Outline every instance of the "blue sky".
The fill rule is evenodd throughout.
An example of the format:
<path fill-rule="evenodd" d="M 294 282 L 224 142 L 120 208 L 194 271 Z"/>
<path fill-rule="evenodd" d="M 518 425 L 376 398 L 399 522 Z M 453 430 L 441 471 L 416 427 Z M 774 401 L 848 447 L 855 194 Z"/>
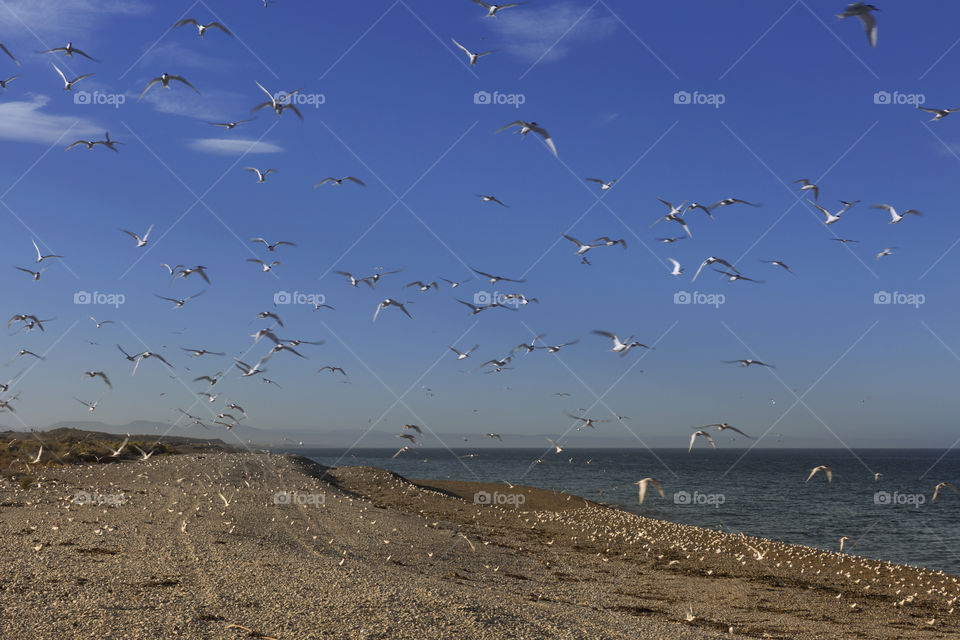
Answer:
<path fill-rule="evenodd" d="M 881 6 L 878 48 L 871 49 L 857 19 L 835 20 L 843 2 L 745 2 L 733 13 L 717 3 L 534 1 L 490 19 L 470 0 L 342 3 L 333 11 L 311 2 L 106 2 L 8 0 L 0 4 L 0 38 L 23 64 L 0 58 L 0 76 L 22 74 L 0 93 L 1 249 L 9 264 L 0 273 L 7 311 L 53 318 L 46 330 L 0 337 L 0 358 L 6 363 L 21 347 L 47 355 L 15 384 L 17 416 L 0 415 L 0 423 L 17 428 L 84 418 L 120 425 L 134 419 L 174 421 L 179 406 L 201 416 L 236 400 L 260 428 L 392 430 L 409 421 L 436 432 L 568 433 L 567 410 L 633 419 L 602 425 L 607 434 L 636 434 L 639 442 L 684 447 L 692 425 L 726 421 L 763 438 L 759 446 L 953 446 L 960 345 L 954 278 L 960 258 L 953 183 L 960 165 L 960 114 L 935 123 L 912 106 L 960 107 L 953 81 L 960 56 L 949 7 L 927 14 Z M 326 343 L 302 348 L 309 361 L 279 353 L 264 366 L 283 389 L 237 377 L 231 357 L 254 361 L 268 349 L 248 336 L 268 324 L 253 316 L 275 310 L 287 325 L 278 335 Z M 764 205 L 721 207 L 712 222 L 699 210 L 686 214 L 694 238 L 667 245 L 654 239 L 683 233 L 675 223 L 651 224 L 665 212 L 657 197 L 677 203 L 737 197 Z M 254 81 L 275 92 L 304 88 L 303 120 L 265 110 L 229 133 L 206 123 L 246 119 L 263 96 Z M 516 355 L 510 371 L 486 375 L 475 368 L 539 333 L 550 343 L 581 341 L 557 354 Z M 477 278 L 456 290 L 422 293 L 402 287 L 412 280 L 466 279 L 471 267 L 528 282 L 494 288 Z M 514 312 L 496 309 L 474 316 L 454 300 L 493 290 L 540 299 Z M 792 180 L 815 179 L 823 206 L 836 211 L 840 199 L 862 201 L 829 228 Z M 689 282 L 701 260 L 713 254 L 765 283 L 729 282 L 710 270 Z M 602 235 L 626 239 L 629 249 L 597 248 L 583 266 L 561 232 L 588 241 Z M 519 118 L 547 127 L 560 152 L 557 160 L 538 139 L 495 130 Z M 230 371 L 216 405 L 196 405 L 194 376 Z M 632 336 L 657 349 L 619 358 L 594 328 Z M 132 378 L 115 344 L 132 352 L 148 349 L 167 355 L 175 369 L 146 361 Z M 279 291 L 323 295 L 336 311 L 272 304 Z M 161 263 L 208 266 L 212 286 L 191 278 L 170 284 Z M 13 266 L 34 268 L 32 238 L 47 252 L 65 255 L 35 282 Z M 96 400 L 103 386 L 80 375 L 90 369 L 107 371 L 116 386 L 91 415 L 73 398 Z M 378 268 L 405 270 L 381 280 L 376 290 L 349 287 L 335 269 L 368 276 Z M 150 79 L 164 72 L 184 75 L 202 94 L 179 85 L 135 99 Z M 222 21 L 237 37 L 210 30 L 201 41 L 192 27 L 168 29 L 182 17 Z M 121 151 L 63 149 L 77 138 L 98 139 L 108 129 Z M 77 291 L 124 295 L 121 307 L 73 304 Z M 674 296 L 681 291 L 725 296 L 722 306 L 674 304 Z M 71 41 L 101 62 L 34 53 Z M 411 321 L 392 308 L 371 323 L 376 303 L 387 297 L 410 302 Z M 873 303 L 881 291 L 923 296 L 922 306 Z M 875 202 L 924 212 L 893 226 Z M 368 184 L 311 189 L 321 177 L 354 175 Z M 475 50 L 499 49 L 470 68 L 450 37 Z M 775 364 L 776 370 L 731 367 L 720 360 L 751 357 Z M 524 104 L 475 104 L 476 92 L 517 96 Z M 271 254 L 248 241 L 255 236 L 298 243 Z M 50 63 L 72 76 L 96 72 L 67 93 Z M 227 358 L 189 359 L 179 346 L 228 352 Z M 149 246 L 140 250 L 119 228 L 144 232 L 153 223 Z M 722 106 L 676 104 L 677 92 L 702 95 Z M 178 298 L 209 291 L 176 312 L 154 294 Z M 346 368 L 351 385 L 314 371 L 327 364 Z M 481 346 L 469 360 L 457 362 L 447 345 Z M 244 260 L 254 257 L 284 262 L 270 275 Z M 2 368 L 4 380 L 35 364 L 21 358 Z M 244 166 L 278 169 L 260 185 Z M 585 177 L 619 180 L 603 195 Z M 685 266 L 684 276 L 669 276 L 668 256 Z M 495 194 L 510 207 L 480 202 L 480 193 Z M 97 330 L 87 316 L 117 321 Z M 795 274 L 759 261 L 784 260 Z M 873 257 L 887 246 L 897 249 L 879 262 Z M 81 91 L 106 104 L 82 104 Z M 583 432 L 570 441 L 591 444 Z"/>

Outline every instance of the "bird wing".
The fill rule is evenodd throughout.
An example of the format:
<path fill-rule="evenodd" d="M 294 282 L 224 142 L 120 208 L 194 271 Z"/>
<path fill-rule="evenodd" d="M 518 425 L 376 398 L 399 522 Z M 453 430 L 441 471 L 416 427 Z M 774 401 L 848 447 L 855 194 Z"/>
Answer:
<path fill-rule="evenodd" d="M 525 122 L 521 120 L 516 120 L 501 128 L 494 132 L 497 133 L 501 132 L 514 126 L 526 126 Z M 476 1 L 478 0 L 473 0 Z M 488 5 L 483 5 L 486 6 Z"/>
<path fill-rule="evenodd" d="M 160 78 L 153 78 L 148 84 L 138 98 L 138 103 L 142 99 L 153 85 L 160 82 Z"/>
<path fill-rule="evenodd" d="M 452 38 L 451 37 L 451 41 L 461 50 L 469 57 L 473 56 L 472 52 Z"/>
<path fill-rule="evenodd" d="M 4 44 L 0 43 L 0 50 L 1 50 L 5 53 L 20 67 L 20 63 L 7 48 Z"/>
<path fill-rule="evenodd" d="M 207 29 L 212 27 L 219 29 L 228 35 L 233 37 L 233 33 L 223 25 L 218 22 L 210 22 L 209 24 L 205 25 Z"/>
<path fill-rule="evenodd" d="M 181 76 L 171 75 L 169 79 L 177 80 L 186 85 L 195 91 L 199 96 L 200 93 L 191 83 Z"/>
<path fill-rule="evenodd" d="M 859 15 L 859 17 L 862 21 L 870 43 L 871 47 L 875 48 L 877 43 L 878 31 L 876 20 L 871 13 L 864 13 Z"/>

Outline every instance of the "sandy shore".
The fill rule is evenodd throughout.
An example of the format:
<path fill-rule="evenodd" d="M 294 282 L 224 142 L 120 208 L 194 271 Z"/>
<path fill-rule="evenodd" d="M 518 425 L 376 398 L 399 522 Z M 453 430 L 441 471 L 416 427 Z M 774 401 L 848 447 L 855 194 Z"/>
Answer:
<path fill-rule="evenodd" d="M 0 535 L 2 542 L 0 637 L 5 638 L 397 638 L 785 638 L 960 638 L 960 622 L 954 608 L 960 589 L 955 577 L 848 556 L 652 520 L 549 491 L 501 485 L 406 480 L 384 470 L 347 467 L 326 470 L 302 458 L 220 452 L 153 457 L 149 461 L 36 469 L 28 489 L 8 477 L 0 480 Z M 487 491 L 500 506 L 474 505 L 474 493 Z"/>

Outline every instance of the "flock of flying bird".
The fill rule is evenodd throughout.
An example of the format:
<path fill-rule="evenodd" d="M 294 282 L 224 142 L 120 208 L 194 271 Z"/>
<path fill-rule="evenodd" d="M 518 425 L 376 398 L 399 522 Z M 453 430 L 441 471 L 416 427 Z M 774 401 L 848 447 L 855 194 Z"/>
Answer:
<path fill-rule="evenodd" d="M 263 382 L 280 386 L 266 377 L 264 365 L 280 352 L 305 359 L 297 349 L 305 345 L 320 345 L 324 342 L 279 338 L 274 330 L 285 327 L 277 313 L 267 310 L 254 317 L 270 323 L 252 335 L 255 345 L 265 338 L 273 346 L 252 364 L 235 357 L 233 364 L 243 379 L 259 376 Z M 653 222 L 651 228 L 662 222 L 677 224 L 684 234 L 657 238 L 664 245 L 694 238 L 689 218 L 699 213 L 714 221 L 720 209 L 733 206 L 759 208 L 761 204 L 730 196 L 711 204 L 684 201 L 678 207 L 663 198 L 658 200 L 669 210 Z M 205 389 L 196 393 L 199 402 L 211 405 L 221 401 L 220 409 L 210 409 L 211 419 L 177 408 L 191 426 L 219 425 L 229 430 L 247 418 L 247 412 L 236 402 L 225 399 L 213 390 L 226 374 L 223 370 L 194 378 L 193 382 L 206 383 Z M 527 355 L 539 350 L 554 354 L 581 341 L 577 339 L 548 345 L 544 333 L 511 349 L 507 354 L 485 360 L 477 369 L 492 375 L 510 369 L 519 354 Z M 820 186 L 803 177 L 795 181 L 800 192 L 811 197 L 807 202 L 824 216 L 823 224 L 828 227 L 841 221 L 860 200 L 840 201 L 842 207 L 834 212 L 819 203 Z M 486 302 L 455 299 L 473 315 L 496 309 L 513 312 L 540 299 L 517 292 Z M 253 114 L 269 107 L 279 118 L 288 109 L 302 121 L 304 116 L 291 98 L 304 89 L 274 93 L 256 81 L 256 88 L 268 98 L 252 106 Z M 695 281 L 707 267 L 732 281 L 764 282 L 744 275 L 732 261 L 711 254 L 701 262 L 690 281 Z M 604 236 L 585 242 L 564 232 L 561 237 L 573 244 L 580 262 L 589 266 L 588 253 L 594 250 L 627 246 L 627 241 Z M 849 5 L 837 18 L 857 17 L 862 21 L 872 48 L 877 42 L 876 6 L 858 2 Z M 518 119 L 496 130 L 495 134 L 512 129 L 523 138 L 532 133 L 539 137 L 553 155 L 559 155 L 554 139 L 541 124 Z M 728 431 L 749 439 L 756 439 L 738 428 L 723 422 L 698 427 L 689 438 L 688 453 L 699 439 L 716 448 L 710 429 L 719 434 Z M 593 334 L 610 341 L 610 351 L 624 357 L 635 349 L 653 349 L 630 335 L 624 339 L 607 330 L 594 330 Z M 163 73 L 151 79 L 136 99 L 141 101 L 154 86 L 169 90 L 179 85 L 198 94 L 202 93 L 182 75 Z M 380 280 L 403 271 L 378 268 L 370 275 L 358 277 L 344 270 L 335 271 L 352 287 L 376 288 Z M 172 370 L 175 366 L 161 354 L 145 350 L 131 355 L 119 343 L 115 346 L 131 367 L 131 377 L 145 361 L 154 360 Z M 211 285 L 207 266 L 163 265 L 171 283 L 195 276 Z M 37 282 L 53 261 L 64 257 L 56 254 L 44 254 L 34 240 L 35 267 L 14 267 Z M 372 318 L 375 323 L 382 313 L 399 313 L 413 320 L 408 302 L 387 296 L 374 307 Z M 173 28 L 194 27 L 201 39 L 211 30 L 234 38 L 227 26 L 215 21 L 203 23 L 189 17 L 174 23 Z M 19 331 L 45 330 L 44 324 L 51 321 L 32 314 L 15 314 L 6 325 Z M 75 140 L 65 150 L 84 147 L 89 151 L 101 146 L 119 154 L 118 143 L 106 132 L 103 140 Z M 70 43 L 37 53 L 46 55 L 78 56 L 95 63 L 100 61 Z M 410 442 L 395 453 L 395 458 L 418 444 L 416 436 L 424 437 L 420 427 L 407 423 L 397 437 Z M 890 224 L 899 224 L 910 216 L 923 215 L 913 208 L 900 212 L 891 204 L 872 205 L 890 215 Z M 366 187 L 362 179 L 348 175 L 320 179 L 313 187 L 354 185 Z M 297 248 L 295 242 L 254 237 L 250 243 L 261 245 L 271 256 L 283 247 Z M 401 288 L 424 293 L 440 291 L 437 279 L 412 280 Z M 475 276 L 494 285 L 501 283 L 520 285 L 526 281 L 474 269 Z M 499 49 L 476 52 L 451 37 L 453 44 L 466 55 L 471 66 Z M 56 63 L 50 63 L 67 91 L 95 73 L 86 73 L 70 79 Z M 181 298 L 154 294 L 177 310 L 206 293 L 206 289 Z M 485 9 L 487 18 L 496 18 L 501 11 L 527 4 L 522 2 L 499 5 L 471 0 Z M 133 240 L 137 249 L 147 248 L 154 224 L 142 234 L 125 229 L 118 230 Z M 566 413 L 580 431 L 610 421 Z M 109 392 L 114 387 L 106 371 L 84 371 L 81 377 L 102 382 Z M 660 482 L 649 477 L 637 482 L 641 505 L 649 485 L 665 496 Z M 180 347 L 191 358 L 224 357 L 227 353 Z M 277 169 L 244 167 L 262 185 Z M 249 258 L 264 274 L 282 265 L 282 261 Z M 467 360 L 480 346 L 474 345 L 468 349 L 450 346 L 457 362 Z M 0 411 L 13 412 L 20 393 L 0 397 Z M 604 192 L 615 188 L 617 179 L 585 178 Z M 938 121 L 959 110 L 918 107 Z M 208 123 L 229 131 L 252 121 L 248 119 Z M 722 361 L 744 367 L 773 367 L 757 359 Z M 834 475 L 829 466 L 816 466 L 807 477 L 808 482 L 821 471 L 831 483 Z M 668 258 L 671 276 L 682 276 L 686 269 L 674 258 Z M 96 411 L 103 397 L 102 393 L 95 401 L 74 398 L 90 412 Z M 328 364 L 317 371 L 349 377 L 343 367 Z M 12 359 L 27 357 L 44 361 L 44 356 L 23 348 Z M 760 262 L 794 273 L 784 260 L 773 259 Z M 492 194 L 476 194 L 483 202 L 509 206 Z M 439 279 L 452 291 L 471 280 Z M 934 490 L 934 500 L 943 488 L 960 493 L 956 486 L 941 481 Z M 8 394 L 22 372 L 0 387 L 0 395 Z M 98 331 L 115 321 L 90 318 Z M 1 42 L 0 50 L 19 66 L 19 59 Z M 562 453 L 563 446 L 548 437 L 554 455 Z M 877 260 L 892 254 L 895 247 L 887 247 L 875 255 Z M 845 244 L 858 241 L 834 236 L 832 240 Z M 331 305 L 314 303 L 315 309 L 335 310 Z M 19 76 L 15 75 L 0 82 L 0 90 Z M 117 457 L 126 446 L 126 441 L 110 455 Z M 500 434 L 488 433 L 483 436 L 502 441 Z M 43 455 L 43 446 L 32 463 L 37 464 Z M 139 451 L 144 460 L 153 453 Z M 265 8 L 276 0 L 264 0 Z"/>

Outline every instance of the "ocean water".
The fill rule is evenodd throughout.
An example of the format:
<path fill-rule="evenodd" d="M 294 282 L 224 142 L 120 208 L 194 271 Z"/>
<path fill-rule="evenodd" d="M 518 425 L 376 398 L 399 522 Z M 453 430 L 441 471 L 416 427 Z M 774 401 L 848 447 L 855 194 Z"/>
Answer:
<path fill-rule="evenodd" d="M 949 481 L 960 488 L 960 451 L 926 450 L 754 449 L 745 455 L 745 450 L 695 449 L 693 453 L 677 449 L 566 449 L 560 454 L 531 449 L 428 449 L 419 447 L 391 459 L 396 449 L 356 449 L 351 451 L 303 448 L 292 451 L 327 466 L 373 466 L 388 469 L 408 478 L 443 479 L 511 483 L 563 491 L 655 518 L 837 551 L 841 536 L 851 538 L 856 545 L 844 550 L 862 556 L 960 574 L 960 495 L 946 488 L 932 501 L 935 485 Z M 643 505 L 638 505 L 636 481 L 649 476 L 662 482 L 666 500 L 650 488 Z M 822 472 L 805 482 L 813 466 L 830 465 L 834 479 L 830 484 Z M 532 461 L 542 457 L 545 462 L 531 465 Z M 503 483 L 502 495 L 511 493 Z"/>

